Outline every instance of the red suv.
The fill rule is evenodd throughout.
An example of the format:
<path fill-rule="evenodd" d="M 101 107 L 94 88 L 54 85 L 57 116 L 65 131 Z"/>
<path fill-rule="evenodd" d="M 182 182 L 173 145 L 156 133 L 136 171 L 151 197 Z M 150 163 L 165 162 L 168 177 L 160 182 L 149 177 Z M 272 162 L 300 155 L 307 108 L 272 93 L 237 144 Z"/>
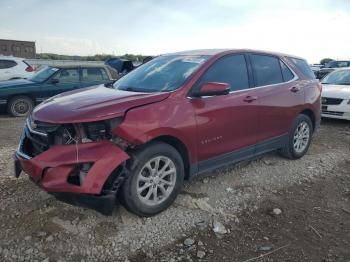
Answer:
<path fill-rule="evenodd" d="M 276 150 L 290 159 L 300 158 L 307 152 L 314 130 L 319 126 L 321 85 L 303 58 L 274 53 L 248 50 L 199 50 L 162 55 L 144 64 L 109 86 L 101 85 L 65 93 L 52 97 L 36 107 L 26 122 L 15 158 L 15 172 L 18 177 L 22 170 L 28 174 L 33 181 L 60 200 L 93 208 L 105 214 L 111 214 L 117 196 L 128 210 L 142 216 L 155 215 L 170 206 L 180 191 L 184 179 L 192 179 L 200 174 L 222 166 Z"/>

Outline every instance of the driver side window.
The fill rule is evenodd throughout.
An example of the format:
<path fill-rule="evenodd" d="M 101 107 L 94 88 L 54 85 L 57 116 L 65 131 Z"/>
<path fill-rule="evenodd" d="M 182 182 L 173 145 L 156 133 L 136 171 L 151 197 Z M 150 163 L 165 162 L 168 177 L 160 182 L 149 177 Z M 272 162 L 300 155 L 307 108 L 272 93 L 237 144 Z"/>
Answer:
<path fill-rule="evenodd" d="M 64 83 L 79 82 L 79 70 L 77 69 L 61 69 L 60 72 L 57 73 L 54 78 L 55 79 L 59 80 L 59 83 Z"/>
<path fill-rule="evenodd" d="M 201 78 L 197 87 L 198 88 L 201 84 L 209 82 L 215 82 L 226 83 L 230 85 L 230 91 L 236 91 L 250 88 L 249 87 L 249 81 L 247 67 L 245 57 L 244 55 L 228 55 L 218 60 L 205 72 Z"/>

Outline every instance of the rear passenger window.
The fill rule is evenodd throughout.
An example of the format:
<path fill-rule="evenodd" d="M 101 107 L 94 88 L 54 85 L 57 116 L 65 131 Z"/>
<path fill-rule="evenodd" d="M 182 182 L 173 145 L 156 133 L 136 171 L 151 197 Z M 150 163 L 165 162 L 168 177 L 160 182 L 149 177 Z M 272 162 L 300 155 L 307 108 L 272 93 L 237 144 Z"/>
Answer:
<path fill-rule="evenodd" d="M 284 82 L 287 82 L 293 79 L 294 78 L 294 74 L 291 71 L 284 63 L 285 62 L 280 61 L 281 68 Z"/>
<path fill-rule="evenodd" d="M 104 68 L 83 68 L 82 71 L 82 81 L 95 81 L 108 80 L 109 78 Z"/>
<path fill-rule="evenodd" d="M 306 60 L 294 58 L 289 58 L 298 69 L 299 70 L 307 77 L 313 79 L 315 79 L 315 75 L 307 63 Z"/>
<path fill-rule="evenodd" d="M 11 60 L 0 60 L 0 69 L 6 69 L 11 68 L 17 65 L 17 63 L 15 61 Z"/>
<path fill-rule="evenodd" d="M 251 55 L 251 60 L 254 74 L 255 82 L 256 86 L 262 86 L 275 84 L 284 82 L 283 79 L 279 59 L 275 57 L 271 56 L 261 55 Z"/>
<path fill-rule="evenodd" d="M 59 80 L 60 83 L 66 83 L 75 82 L 79 82 L 79 73 L 78 69 L 61 69 L 61 70 L 54 78 Z"/>
<path fill-rule="evenodd" d="M 249 88 L 249 82 L 246 61 L 244 55 L 230 55 L 224 57 L 220 59 L 211 66 L 204 74 L 200 80 L 199 85 L 208 82 L 215 82 L 226 83 L 230 85 L 231 91 L 243 90 Z"/>

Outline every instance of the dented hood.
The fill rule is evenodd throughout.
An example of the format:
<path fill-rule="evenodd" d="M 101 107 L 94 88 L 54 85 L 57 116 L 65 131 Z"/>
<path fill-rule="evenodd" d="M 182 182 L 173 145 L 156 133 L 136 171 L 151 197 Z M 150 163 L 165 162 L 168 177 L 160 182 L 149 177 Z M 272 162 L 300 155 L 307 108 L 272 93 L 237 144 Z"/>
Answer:
<path fill-rule="evenodd" d="M 45 101 L 36 107 L 33 112 L 32 117 L 35 120 L 50 123 L 76 123 L 89 122 L 103 120 L 121 116 L 129 109 L 140 106 L 161 101 L 165 99 L 169 96 L 169 93 L 145 93 L 124 91 L 105 87 L 104 85 L 101 85 L 88 88 L 67 92 L 53 97 Z"/>

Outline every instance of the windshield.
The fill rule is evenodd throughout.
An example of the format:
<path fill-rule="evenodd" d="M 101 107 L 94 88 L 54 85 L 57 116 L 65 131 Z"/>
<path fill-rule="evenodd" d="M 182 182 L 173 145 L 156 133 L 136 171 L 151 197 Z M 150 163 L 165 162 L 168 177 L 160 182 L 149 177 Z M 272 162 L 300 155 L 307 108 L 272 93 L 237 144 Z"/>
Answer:
<path fill-rule="evenodd" d="M 328 75 L 322 80 L 322 84 L 326 84 L 343 85 L 350 85 L 350 70 L 340 70 L 332 72 Z"/>
<path fill-rule="evenodd" d="M 46 80 L 56 72 L 60 69 L 52 67 L 51 67 L 46 67 L 40 70 L 30 78 L 28 79 L 34 82 L 42 82 Z"/>
<path fill-rule="evenodd" d="M 172 55 L 167 56 L 160 56 L 142 65 L 133 71 L 118 80 L 113 86 L 119 90 L 123 90 L 139 92 L 153 92 L 172 91 L 177 89 L 182 86 L 185 82 L 208 58 L 208 56 Z"/>

